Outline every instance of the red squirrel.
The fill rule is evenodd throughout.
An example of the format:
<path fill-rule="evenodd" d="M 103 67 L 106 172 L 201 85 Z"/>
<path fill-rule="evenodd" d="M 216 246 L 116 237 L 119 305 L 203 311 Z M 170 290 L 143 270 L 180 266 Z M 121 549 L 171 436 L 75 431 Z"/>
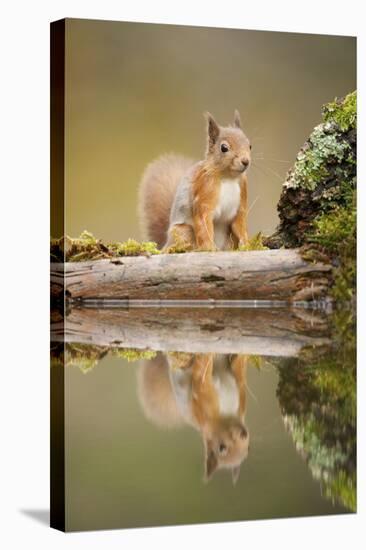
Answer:
<path fill-rule="evenodd" d="M 204 480 L 210 480 L 216 470 L 222 469 L 231 472 L 233 484 L 237 482 L 241 466 L 248 456 L 250 441 L 250 436 L 245 420 L 247 400 L 246 395 L 247 381 L 246 383 L 248 357 L 244 355 L 225 355 L 209 353 L 194 354 L 177 352 L 159 353 L 154 359 L 146 361 L 140 365 L 138 387 L 140 402 L 146 415 L 153 423 L 165 428 L 189 425 L 200 433 L 204 449 Z"/>
<path fill-rule="evenodd" d="M 242 129 L 239 111 L 235 110 L 233 126 L 220 127 L 211 114 L 207 112 L 207 148 L 205 158 L 198 162 L 173 154 L 164 155 L 148 165 L 143 175 L 140 187 L 140 217 L 147 238 L 157 243 L 158 247 L 168 251 L 176 242 L 183 243 L 187 250 L 217 250 L 234 249 L 246 244 L 248 240 L 247 225 L 247 180 L 246 173 L 251 163 L 251 144 Z"/>

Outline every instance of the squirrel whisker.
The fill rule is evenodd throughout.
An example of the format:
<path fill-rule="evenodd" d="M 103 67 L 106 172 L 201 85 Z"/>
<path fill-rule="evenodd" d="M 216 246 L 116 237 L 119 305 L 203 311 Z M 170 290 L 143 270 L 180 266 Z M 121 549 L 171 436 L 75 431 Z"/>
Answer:
<path fill-rule="evenodd" d="M 273 175 L 277 177 L 281 182 L 284 181 L 284 177 L 282 177 L 276 172 L 268 167 L 264 168 L 265 167 L 261 167 L 253 162 L 252 161 L 252 166 L 260 170 L 261 170 L 268 178 L 270 174 L 266 173 L 265 169 Z"/>

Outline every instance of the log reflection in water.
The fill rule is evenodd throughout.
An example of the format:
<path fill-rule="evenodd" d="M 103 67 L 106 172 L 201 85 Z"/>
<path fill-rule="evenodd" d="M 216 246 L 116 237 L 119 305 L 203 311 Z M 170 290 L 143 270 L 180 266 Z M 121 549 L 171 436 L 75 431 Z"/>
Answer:
<path fill-rule="evenodd" d="M 52 341 L 95 345 L 104 347 L 146 349 L 157 351 L 177 351 L 227 353 L 240 353 L 254 355 L 283 356 L 297 356 L 305 346 L 324 346 L 330 343 L 328 317 L 322 312 L 292 308 L 274 309 L 222 309 L 218 308 L 202 309 L 175 308 L 143 309 L 72 308 L 65 318 L 54 316 L 52 327 Z"/>

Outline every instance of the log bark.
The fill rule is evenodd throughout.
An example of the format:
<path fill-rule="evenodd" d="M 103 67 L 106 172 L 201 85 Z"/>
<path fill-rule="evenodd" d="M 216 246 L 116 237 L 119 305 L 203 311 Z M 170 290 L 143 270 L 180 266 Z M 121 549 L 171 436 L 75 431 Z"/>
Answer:
<path fill-rule="evenodd" d="M 72 308 L 64 320 L 60 315 L 52 315 L 51 335 L 53 342 L 60 342 L 86 344 L 108 348 L 133 348 L 167 352 L 172 351 L 203 353 L 211 352 L 227 354 L 242 353 L 241 354 L 290 357 L 298 355 L 304 347 L 327 346 L 330 342 L 330 332 L 327 316 L 319 312 L 303 310 L 298 308 L 256 309 L 231 309 L 147 308 L 137 309 L 77 308 Z"/>
<path fill-rule="evenodd" d="M 68 300 L 109 299 L 119 300 L 150 299 L 233 300 L 279 300 L 288 302 L 318 299 L 327 295 L 331 278 L 331 265 L 305 262 L 296 250 L 280 250 L 244 252 L 208 252 L 132 257 L 122 257 L 117 259 L 59 264 L 51 264 L 51 295 L 55 298 L 61 298 L 64 292 Z"/>

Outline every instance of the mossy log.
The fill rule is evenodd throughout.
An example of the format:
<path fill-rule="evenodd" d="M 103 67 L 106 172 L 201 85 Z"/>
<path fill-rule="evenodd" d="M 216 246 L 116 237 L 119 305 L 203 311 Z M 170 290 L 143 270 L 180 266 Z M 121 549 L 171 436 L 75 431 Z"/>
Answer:
<path fill-rule="evenodd" d="M 215 353 L 259 355 L 288 357 L 297 356 L 304 347 L 315 347 L 328 345 L 330 341 L 330 330 L 327 316 L 320 312 L 308 312 L 299 308 L 237 309 L 209 308 L 200 309 L 178 308 L 151 308 L 127 309 L 89 308 L 77 307 L 70 310 L 64 320 L 58 315 L 52 316 L 51 337 L 53 342 L 98 346 L 103 349 L 130 348 L 141 350 L 190 352 L 195 353 Z"/>
<path fill-rule="evenodd" d="M 51 296 L 62 300 L 64 293 L 69 302 L 86 301 L 92 299 L 135 300 L 208 300 L 277 300 L 289 302 L 317 300 L 327 295 L 331 279 L 331 265 L 305 261 L 296 250 L 266 250 L 246 252 L 208 252 L 131 257 L 116 259 L 69 263 L 51 263 Z"/>
<path fill-rule="evenodd" d="M 356 152 L 357 128 L 356 91 L 342 98 L 323 106 L 323 121 L 315 127 L 299 152 L 293 167 L 288 172 L 277 207 L 280 221 L 276 231 L 272 236 L 265 239 L 265 244 L 271 248 L 285 247 L 290 248 L 301 246 L 309 242 L 314 233 L 314 222 L 321 217 L 342 210 L 351 211 L 353 207 L 353 197 L 356 186 L 356 178 L 357 156 Z M 344 231 L 338 235 L 341 241 Z"/>

